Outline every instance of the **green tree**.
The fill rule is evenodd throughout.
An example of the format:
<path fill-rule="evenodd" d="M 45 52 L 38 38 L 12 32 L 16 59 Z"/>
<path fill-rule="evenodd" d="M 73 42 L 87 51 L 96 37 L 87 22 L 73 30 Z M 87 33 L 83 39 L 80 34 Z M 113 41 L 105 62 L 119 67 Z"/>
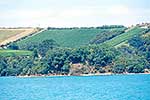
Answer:
<path fill-rule="evenodd" d="M 17 44 L 13 42 L 14 43 L 10 43 L 8 46 L 8 48 L 14 50 L 18 50 L 19 48 Z"/>

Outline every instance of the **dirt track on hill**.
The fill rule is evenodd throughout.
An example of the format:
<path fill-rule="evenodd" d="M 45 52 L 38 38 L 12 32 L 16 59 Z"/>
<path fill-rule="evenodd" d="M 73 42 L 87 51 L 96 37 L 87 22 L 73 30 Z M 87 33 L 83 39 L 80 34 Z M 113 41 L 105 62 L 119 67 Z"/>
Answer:
<path fill-rule="evenodd" d="M 10 30 L 14 30 L 12 31 L 17 30 L 22 30 L 24 31 L 20 33 L 11 37 L 4 40 L 5 41 L 0 42 L 0 47 L 2 45 L 6 45 L 6 44 L 17 40 L 29 35 L 34 33 L 39 31 L 37 30 L 39 29 L 33 28 L 26 28 L 28 29 L 22 28 L 24 29 L 7 29 Z M 0 29 L 1 30 L 8 30 L 6 29 Z"/>

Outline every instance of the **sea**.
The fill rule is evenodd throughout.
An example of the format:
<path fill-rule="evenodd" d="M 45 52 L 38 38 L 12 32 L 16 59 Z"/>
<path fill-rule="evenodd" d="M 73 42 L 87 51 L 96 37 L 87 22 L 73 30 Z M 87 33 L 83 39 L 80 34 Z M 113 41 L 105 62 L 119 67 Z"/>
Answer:
<path fill-rule="evenodd" d="M 30 77 L 26 78 L 14 77 L 0 77 L 0 100 L 150 100 L 150 75 L 132 74 L 134 75 L 119 75 L 99 76 L 58 76 L 38 77 Z"/>

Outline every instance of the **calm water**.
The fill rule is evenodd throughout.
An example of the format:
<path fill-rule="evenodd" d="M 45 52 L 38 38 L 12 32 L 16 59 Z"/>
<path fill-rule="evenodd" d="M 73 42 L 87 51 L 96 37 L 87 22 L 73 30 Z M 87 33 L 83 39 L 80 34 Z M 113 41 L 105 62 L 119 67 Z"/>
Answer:
<path fill-rule="evenodd" d="M 79 77 L 72 76 L 70 77 L 55 77 L 35 78 L 27 78 L 7 77 L 1 77 L 0 80 L 0 100 L 150 100 L 150 75 L 118 75 L 114 76 L 99 76 Z"/>

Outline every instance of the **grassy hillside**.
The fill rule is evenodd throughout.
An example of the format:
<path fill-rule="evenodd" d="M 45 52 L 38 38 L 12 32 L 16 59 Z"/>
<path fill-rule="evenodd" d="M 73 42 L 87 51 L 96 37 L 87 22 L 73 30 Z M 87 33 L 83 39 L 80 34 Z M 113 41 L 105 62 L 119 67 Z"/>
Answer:
<path fill-rule="evenodd" d="M 123 34 L 119 35 L 115 37 L 110 40 L 107 41 L 103 43 L 104 45 L 113 46 L 119 45 L 119 44 L 124 42 L 128 40 L 134 36 L 142 33 L 145 29 L 138 27 L 136 27 L 128 31 Z"/>
<path fill-rule="evenodd" d="M 47 30 L 41 33 L 37 34 L 33 36 L 18 42 L 19 46 L 20 46 L 34 42 L 38 42 L 37 43 L 47 39 L 52 39 L 54 40 L 59 44 L 64 47 L 78 47 L 84 45 L 89 44 L 90 40 L 94 39 L 98 34 L 100 34 L 105 31 L 106 33 L 113 30 L 120 30 L 120 28 L 116 28 L 110 29 L 99 29 L 94 28 L 90 29 L 64 29 L 58 30 L 60 29 Z M 125 29 L 123 28 L 121 28 L 121 29 Z"/>
<path fill-rule="evenodd" d="M 32 52 L 31 51 L 21 50 L 0 50 L 0 56 L 15 56 L 13 55 L 20 56 L 25 56 L 32 55 Z"/>

